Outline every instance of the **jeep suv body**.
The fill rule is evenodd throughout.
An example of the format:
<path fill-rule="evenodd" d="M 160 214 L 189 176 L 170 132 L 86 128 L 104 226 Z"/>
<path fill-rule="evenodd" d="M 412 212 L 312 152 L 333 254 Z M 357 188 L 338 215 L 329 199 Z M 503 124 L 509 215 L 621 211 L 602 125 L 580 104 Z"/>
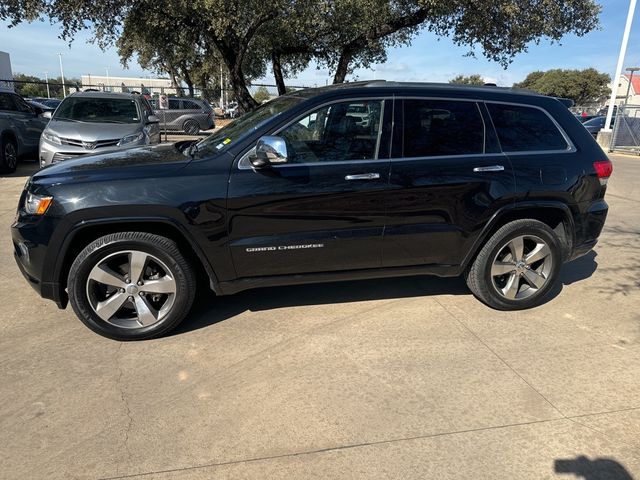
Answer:
<path fill-rule="evenodd" d="M 112 339 L 140 339 L 161 335 L 181 321 L 192 304 L 196 273 L 206 278 L 216 295 L 229 294 L 254 287 L 419 274 L 446 276 L 464 275 L 474 295 L 497 309 L 522 309 L 542 303 L 558 277 L 561 264 L 593 249 L 609 209 L 603 198 L 612 163 L 577 119 L 556 99 L 511 89 L 374 81 L 296 92 L 265 104 L 198 143 L 154 146 L 82 158 L 43 169 L 29 180 L 20 200 L 17 219 L 12 228 L 16 260 L 26 278 L 43 297 L 53 299 L 63 309 L 69 297 L 76 313 L 89 328 Z M 352 117 L 354 109 L 368 113 L 366 119 Z"/>

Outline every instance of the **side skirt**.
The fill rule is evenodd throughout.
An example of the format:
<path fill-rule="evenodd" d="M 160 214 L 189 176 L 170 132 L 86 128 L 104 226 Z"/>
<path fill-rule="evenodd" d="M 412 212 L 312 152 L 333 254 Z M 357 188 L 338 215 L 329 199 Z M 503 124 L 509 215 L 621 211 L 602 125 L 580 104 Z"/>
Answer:
<path fill-rule="evenodd" d="M 272 276 L 254 277 L 241 278 L 236 280 L 219 282 L 218 287 L 221 294 L 228 295 L 249 289 L 266 287 L 335 282 L 408 276 L 429 275 L 444 277 L 452 277 L 459 276 L 462 272 L 460 265 L 423 265 L 422 266 L 396 267 L 343 271 Z"/>

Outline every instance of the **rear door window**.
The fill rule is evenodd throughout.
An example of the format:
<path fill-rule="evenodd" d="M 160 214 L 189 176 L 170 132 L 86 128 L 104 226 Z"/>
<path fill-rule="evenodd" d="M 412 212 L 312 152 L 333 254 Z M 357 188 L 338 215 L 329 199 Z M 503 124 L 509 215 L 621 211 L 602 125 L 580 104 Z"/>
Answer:
<path fill-rule="evenodd" d="M 201 110 L 201 108 L 196 102 L 188 100 L 183 100 L 183 109 L 192 110 Z"/>
<path fill-rule="evenodd" d="M 438 156 L 480 154 L 484 153 L 485 126 L 478 106 L 475 102 L 469 101 L 418 99 L 405 99 L 403 103 L 403 116 L 404 120 L 403 137 L 403 158 Z"/>
<path fill-rule="evenodd" d="M 565 138 L 551 118 L 542 110 L 537 108 L 519 105 L 487 103 L 487 107 L 491 115 L 503 152 L 522 152 L 567 150 L 569 146 Z"/>
<path fill-rule="evenodd" d="M 170 98 L 169 99 L 169 109 L 179 109 L 180 107 L 180 102 L 178 99 Z"/>

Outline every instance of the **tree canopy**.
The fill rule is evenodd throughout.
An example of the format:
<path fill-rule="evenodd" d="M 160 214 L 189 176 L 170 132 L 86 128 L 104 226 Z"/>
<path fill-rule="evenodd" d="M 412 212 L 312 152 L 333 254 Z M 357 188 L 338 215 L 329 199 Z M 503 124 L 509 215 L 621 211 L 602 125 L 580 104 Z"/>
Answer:
<path fill-rule="evenodd" d="M 476 85 L 481 86 L 485 84 L 484 78 L 478 74 L 472 74 L 467 76 L 460 74 L 450 80 L 449 79 L 449 83 L 453 84 Z"/>
<path fill-rule="evenodd" d="M 558 42 L 567 32 L 582 35 L 597 27 L 600 8 L 594 0 L 493 0 L 489 2 L 470 0 L 277 0 L 164 0 L 102 0 L 96 3 L 77 0 L 4 0 L 0 5 L 0 18 L 14 24 L 45 18 L 61 24 L 61 37 L 70 41 L 79 30 L 92 29 L 95 41 L 102 47 L 117 44 L 124 63 L 136 56 L 143 66 L 188 83 L 215 82 L 220 65 L 226 71 L 236 99 L 244 111 L 257 106 L 246 85 L 250 79 L 264 74 L 270 64 L 280 93 L 286 91 L 284 78 L 297 72 L 312 62 L 333 72 L 334 83 L 344 82 L 353 69 L 384 62 L 389 47 L 408 44 L 422 28 L 439 35 L 450 37 L 455 44 L 469 47 L 468 55 L 480 54 L 506 67 L 517 53 L 525 52 L 529 44 L 545 39 Z"/>
<path fill-rule="evenodd" d="M 528 89 L 546 95 L 557 97 L 570 98 L 579 106 L 595 102 L 608 95 L 610 79 L 609 74 L 598 72 L 594 67 L 582 70 L 576 70 L 554 69 L 546 71 L 536 71 L 529 74 L 522 82 L 514 84 L 514 87 Z"/>

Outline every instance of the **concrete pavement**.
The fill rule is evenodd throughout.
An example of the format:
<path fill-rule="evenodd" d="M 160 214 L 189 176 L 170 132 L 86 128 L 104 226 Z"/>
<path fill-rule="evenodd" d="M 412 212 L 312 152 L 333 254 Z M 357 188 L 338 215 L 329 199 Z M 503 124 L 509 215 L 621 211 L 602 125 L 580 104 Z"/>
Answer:
<path fill-rule="evenodd" d="M 170 479 L 267 478 L 336 478 L 539 479 L 543 478 L 640 479 L 640 191 L 640 157 L 612 156 L 615 170 L 606 196 L 612 211 L 596 251 L 564 267 L 555 297 L 540 308 L 521 312 L 497 312 L 474 300 L 461 279 L 408 278 L 254 290 L 218 299 L 201 296 L 192 314 L 175 335 L 147 342 L 119 343 L 101 338 L 84 327 L 73 315 L 36 296 L 14 265 L 9 230 L 20 191 L 32 167 L 24 164 L 16 175 L 0 178 L 0 306 L 0 439 L 0 479 L 103 478 Z"/>

